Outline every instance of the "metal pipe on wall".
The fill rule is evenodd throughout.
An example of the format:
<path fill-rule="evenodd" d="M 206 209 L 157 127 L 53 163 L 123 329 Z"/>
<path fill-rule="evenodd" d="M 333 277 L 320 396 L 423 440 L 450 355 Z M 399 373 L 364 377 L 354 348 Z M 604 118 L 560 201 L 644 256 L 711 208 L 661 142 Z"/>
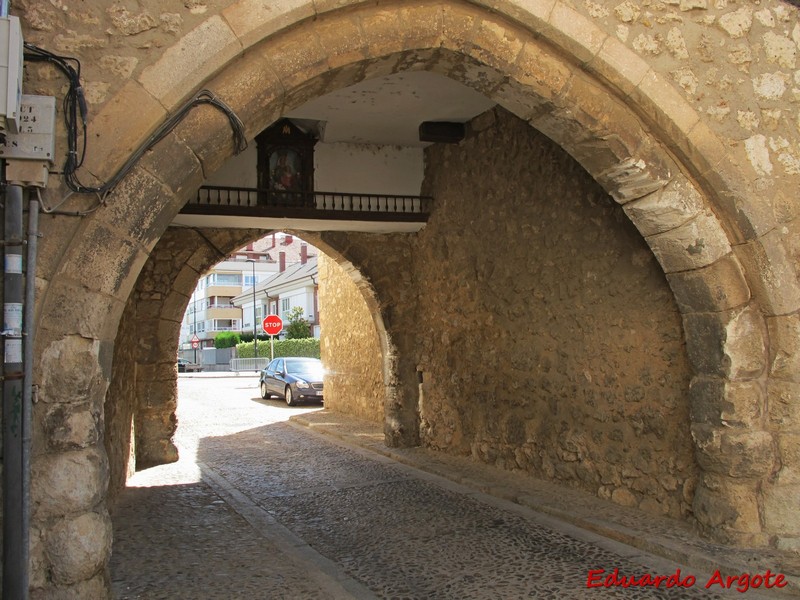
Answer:
<path fill-rule="evenodd" d="M 3 336 L 4 340 L 3 387 L 3 568 L 3 598 L 28 599 L 28 558 L 29 554 L 28 535 L 26 530 L 28 508 L 25 503 L 23 464 L 24 411 L 23 404 L 23 262 L 22 250 L 23 240 L 23 189 L 16 185 L 9 185 L 6 190 L 4 224 Z"/>
<path fill-rule="evenodd" d="M 35 329 L 34 324 L 36 267 L 39 231 L 38 226 L 40 202 L 32 199 L 29 203 L 27 249 L 26 255 L 23 330 L 23 383 L 22 456 L 22 490 L 23 512 L 22 518 L 24 560 L 26 567 L 26 586 L 28 585 L 29 573 L 30 524 L 31 504 L 31 462 L 33 407 L 33 376 Z"/>

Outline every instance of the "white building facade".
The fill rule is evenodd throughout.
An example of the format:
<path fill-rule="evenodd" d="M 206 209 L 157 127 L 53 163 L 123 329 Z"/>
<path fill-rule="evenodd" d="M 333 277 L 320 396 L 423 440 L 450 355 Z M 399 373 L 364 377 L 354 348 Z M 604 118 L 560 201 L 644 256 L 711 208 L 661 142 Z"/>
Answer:
<path fill-rule="evenodd" d="M 185 352 L 199 351 L 214 347 L 214 339 L 222 332 L 253 332 L 254 317 L 260 334 L 260 322 L 268 313 L 264 303 L 256 303 L 254 316 L 252 301 L 244 312 L 242 305 L 233 304 L 234 298 L 239 297 L 287 269 L 286 265 L 297 264 L 313 255 L 316 264 L 316 250 L 294 236 L 281 233 L 273 233 L 235 252 L 201 277 L 190 299 L 181 327 L 181 350 Z"/>

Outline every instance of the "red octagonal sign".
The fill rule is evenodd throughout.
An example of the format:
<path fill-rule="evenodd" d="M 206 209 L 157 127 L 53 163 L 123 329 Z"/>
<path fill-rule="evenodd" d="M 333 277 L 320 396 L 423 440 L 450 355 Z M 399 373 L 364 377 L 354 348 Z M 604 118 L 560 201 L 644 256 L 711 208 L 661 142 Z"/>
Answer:
<path fill-rule="evenodd" d="M 269 335 L 277 335 L 282 331 L 283 327 L 283 322 L 281 318 L 277 315 L 268 315 L 262 322 L 262 327 L 265 332 Z"/>

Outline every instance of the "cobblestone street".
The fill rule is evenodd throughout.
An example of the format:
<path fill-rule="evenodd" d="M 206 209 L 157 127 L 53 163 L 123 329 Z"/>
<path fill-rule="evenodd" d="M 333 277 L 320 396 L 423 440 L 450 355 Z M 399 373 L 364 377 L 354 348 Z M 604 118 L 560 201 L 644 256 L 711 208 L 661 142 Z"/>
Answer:
<path fill-rule="evenodd" d="M 369 449 L 370 444 L 380 447 L 380 436 L 374 432 L 365 447 L 348 442 L 345 429 L 340 437 L 322 434 L 327 416 L 318 406 L 290 408 L 278 400 L 260 400 L 254 376 L 179 378 L 179 436 L 180 462 L 139 472 L 132 478 L 113 511 L 115 537 L 111 567 L 114 592 L 118 599 L 339 598 L 435 599 L 596 598 L 746 598 L 779 597 L 775 591 L 705 589 L 714 561 L 701 568 L 676 564 L 521 505 L 438 475 L 434 458 L 426 471 Z M 627 576 L 690 574 L 697 579 L 693 586 L 670 589 L 647 587 L 587 589 L 588 572 L 601 569 Z M 560 501 L 562 507 L 572 504 L 566 491 Z M 410 451 L 406 456 L 428 456 Z"/>

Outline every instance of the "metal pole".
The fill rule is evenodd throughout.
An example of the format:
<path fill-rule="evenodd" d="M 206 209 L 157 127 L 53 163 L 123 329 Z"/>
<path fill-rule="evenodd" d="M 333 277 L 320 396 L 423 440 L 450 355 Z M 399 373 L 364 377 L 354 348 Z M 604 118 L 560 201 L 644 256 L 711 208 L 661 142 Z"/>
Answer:
<path fill-rule="evenodd" d="M 34 323 L 35 305 L 35 285 L 39 230 L 38 232 L 39 210 L 39 201 L 32 198 L 29 203 L 27 253 L 26 262 L 23 331 L 23 444 L 22 450 L 23 524 L 23 544 L 26 588 L 29 584 L 30 513 L 31 501 L 31 458 L 33 411 L 33 374 L 35 331 Z"/>
<path fill-rule="evenodd" d="M 4 339 L 3 426 L 3 598 L 16 599 L 28 599 L 28 555 L 27 534 L 24 530 L 26 521 L 23 486 L 24 479 L 23 470 L 23 354 L 22 335 L 23 311 L 22 238 L 23 234 L 22 203 L 22 187 L 10 184 L 6 191 L 4 237 L 5 244 L 4 261 L 4 299 L 3 332 Z"/>
<path fill-rule="evenodd" d="M 193 338 L 194 340 L 194 336 L 197 336 L 197 320 L 196 316 L 197 312 L 197 307 L 196 290 L 193 296 L 193 305 L 194 325 L 193 330 L 194 328 Z M 197 348 L 194 344 L 194 342 L 192 342 L 194 353 L 194 363 L 197 364 Z"/>
<path fill-rule="evenodd" d="M 253 322 L 254 344 L 254 354 L 255 358 L 258 358 L 257 334 L 256 301 L 256 289 L 255 266 L 255 261 L 249 261 L 251 262 L 253 277 Z"/>

